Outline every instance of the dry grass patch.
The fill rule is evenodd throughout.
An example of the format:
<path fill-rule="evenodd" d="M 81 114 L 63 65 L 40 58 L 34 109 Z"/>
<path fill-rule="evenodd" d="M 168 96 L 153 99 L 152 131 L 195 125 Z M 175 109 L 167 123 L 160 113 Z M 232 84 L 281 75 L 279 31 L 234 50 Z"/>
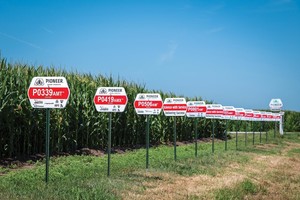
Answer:
<path fill-rule="evenodd" d="M 132 190 L 124 192 L 121 198 L 128 199 L 148 199 L 146 200 L 156 199 L 220 199 L 220 195 L 227 199 L 300 199 L 300 154 L 296 154 L 296 156 L 288 157 L 287 153 L 292 150 L 300 147 L 300 144 L 290 142 L 280 147 L 274 144 L 259 145 L 255 148 L 262 149 L 267 152 L 264 154 L 259 153 L 245 152 L 245 156 L 247 156 L 251 159 L 246 163 L 242 163 L 232 162 L 222 170 L 217 172 L 216 176 L 206 175 L 182 176 L 177 174 L 169 173 L 160 173 L 156 172 L 140 173 L 146 179 L 136 184 Z M 269 155 L 268 151 L 272 151 L 276 148 L 276 152 Z"/>

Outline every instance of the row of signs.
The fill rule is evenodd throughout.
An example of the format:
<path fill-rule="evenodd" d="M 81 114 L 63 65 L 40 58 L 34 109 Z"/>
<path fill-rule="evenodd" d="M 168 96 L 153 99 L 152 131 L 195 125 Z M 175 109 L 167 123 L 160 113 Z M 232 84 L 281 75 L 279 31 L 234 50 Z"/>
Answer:
<path fill-rule="evenodd" d="M 223 106 L 219 104 L 208 104 L 206 105 L 204 101 L 187 101 L 183 98 L 166 98 L 163 102 L 159 93 L 141 93 L 136 96 L 134 103 L 134 107 L 137 114 L 146 115 L 159 115 L 162 109 L 166 116 L 177 116 L 198 117 L 203 117 L 211 119 L 245 120 L 260 121 L 280 121 L 281 117 L 279 113 L 264 112 L 256 111 L 240 108 L 235 108 L 232 106 Z M 64 108 L 69 98 L 70 92 L 66 79 L 63 77 L 34 77 L 28 90 L 28 95 L 32 108 Z M 123 112 L 127 104 L 128 100 L 125 89 L 122 87 L 99 87 L 94 97 L 94 102 L 97 112 Z"/>

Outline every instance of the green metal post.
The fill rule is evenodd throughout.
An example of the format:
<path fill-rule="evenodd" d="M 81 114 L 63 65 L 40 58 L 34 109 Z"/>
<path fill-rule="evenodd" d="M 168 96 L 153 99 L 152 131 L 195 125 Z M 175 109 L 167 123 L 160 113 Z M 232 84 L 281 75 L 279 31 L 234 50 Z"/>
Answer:
<path fill-rule="evenodd" d="M 276 136 L 276 120 L 274 123 L 274 139 Z"/>
<path fill-rule="evenodd" d="M 111 126 L 112 114 L 110 111 L 109 116 L 109 122 L 108 127 L 109 125 L 108 141 L 108 165 L 107 172 L 107 176 L 110 176 L 110 167 L 111 151 Z"/>
<path fill-rule="evenodd" d="M 174 160 L 176 161 L 177 160 L 176 149 L 176 117 L 174 117 Z"/>
<path fill-rule="evenodd" d="M 261 138 L 262 134 L 261 131 L 262 133 L 262 122 L 261 120 L 260 133 L 260 142 L 261 144 L 261 139 L 262 137 Z"/>
<path fill-rule="evenodd" d="M 214 119 L 212 119 L 212 153 L 214 153 Z"/>
<path fill-rule="evenodd" d="M 227 149 L 227 131 L 228 125 L 227 121 L 229 120 L 225 120 L 225 126 L 226 126 L 225 130 L 224 134 L 225 132 L 225 152 Z"/>
<path fill-rule="evenodd" d="M 251 123 L 253 134 L 253 139 L 252 142 L 254 146 L 255 138 L 255 134 L 253 124 L 253 120 Z"/>
<path fill-rule="evenodd" d="M 147 115 L 146 119 L 147 118 L 146 133 L 146 169 L 150 168 L 149 167 L 149 126 L 150 122 L 148 121 L 150 121 L 149 117 L 151 116 L 148 115 Z"/>
<path fill-rule="evenodd" d="M 195 157 L 199 156 L 198 155 L 197 151 L 198 147 L 196 146 L 198 146 L 197 142 L 198 136 L 197 129 L 198 123 L 198 119 L 195 119 Z"/>
<path fill-rule="evenodd" d="M 239 126 L 239 122 L 237 122 L 236 135 L 236 151 L 238 148 L 238 132 Z"/>
<path fill-rule="evenodd" d="M 266 129 L 266 144 L 268 141 L 268 131 Z"/>
<path fill-rule="evenodd" d="M 245 146 L 247 146 L 247 128 L 248 122 L 246 121 L 245 134 Z"/>
<path fill-rule="evenodd" d="M 50 141 L 49 143 L 50 137 L 50 110 L 48 107 L 46 110 L 46 167 L 45 182 L 48 183 L 49 177 L 49 145 Z"/>

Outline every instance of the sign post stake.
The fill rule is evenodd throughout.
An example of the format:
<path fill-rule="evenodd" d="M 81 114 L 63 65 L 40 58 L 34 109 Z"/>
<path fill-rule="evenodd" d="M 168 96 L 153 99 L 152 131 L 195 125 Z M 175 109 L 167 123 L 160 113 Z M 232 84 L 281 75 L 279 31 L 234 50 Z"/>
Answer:
<path fill-rule="evenodd" d="M 198 142 L 197 144 L 198 136 L 198 132 L 197 128 L 198 124 L 198 119 L 195 119 L 195 157 L 199 156 L 198 155 L 197 150 L 198 152 Z"/>
<path fill-rule="evenodd" d="M 247 126 L 248 124 L 246 120 L 245 134 L 245 146 L 247 146 Z"/>
<path fill-rule="evenodd" d="M 274 139 L 276 136 L 276 121 L 274 121 Z"/>
<path fill-rule="evenodd" d="M 111 132 L 112 116 L 112 112 L 116 113 L 123 112 L 124 112 L 125 108 L 127 104 L 128 100 L 125 89 L 122 87 L 98 87 L 96 91 L 94 98 L 94 103 L 95 107 L 98 112 L 102 112 L 109 113 L 108 118 L 108 128 L 107 149 L 107 156 L 108 154 L 107 163 L 107 175 L 109 178 L 110 174 L 110 170 L 111 152 Z"/>
<path fill-rule="evenodd" d="M 262 133 L 262 122 L 261 120 L 260 127 L 260 143 L 261 145 Z"/>
<path fill-rule="evenodd" d="M 194 136 L 195 142 L 195 157 L 198 157 L 198 119 L 196 118 L 201 117 L 205 117 L 206 113 L 206 106 L 204 101 L 188 101 L 187 104 L 187 109 L 186 116 L 189 117 L 196 117 L 195 122 L 194 120 L 195 134 L 195 138 Z"/>
<path fill-rule="evenodd" d="M 55 108 L 60 109 L 65 108 L 70 94 L 70 91 L 65 77 L 59 77 L 43 76 L 41 77 L 33 77 L 27 92 L 28 97 L 32 108 L 42 109 L 46 109 L 46 124 L 45 147 L 45 157 L 46 161 L 45 181 L 47 185 L 49 178 L 49 170 L 50 152 L 49 148 L 50 142 L 50 110 Z"/>
<path fill-rule="evenodd" d="M 254 146 L 255 134 L 253 124 L 253 120 L 251 123 L 251 127 L 253 132 L 253 136 L 252 143 Z"/>
<path fill-rule="evenodd" d="M 109 122 L 108 127 L 109 125 L 108 129 L 109 127 L 108 138 L 108 165 L 107 172 L 107 176 L 110 176 L 110 168 L 111 152 L 111 124 L 112 118 L 112 114 L 110 111 L 109 116 Z"/>
<path fill-rule="evenodd" d="M 134 106 L 135 110 L 138 115 L 146 115 L 146 163 L 146 170 L 148 170 L 149 166 L 149 144 L 150 116 L 148 115 L 159 115 L 162 109 L 163 105 L 163 103 L 161 97 L 159 93 L 138 93 L 136 97 L 134 102 Z"/>
<path fill-rule="evenodd" d="M 176 117 L 183 116 L 185 116 L 187 111 L 187 107 L 186 100 L 183 98 L 166 98 L 164 102 L 163 109 L 165 116 L 172 116 L 174 117 L 173 126 L 173 138 L 174 154 L 174 158 L 175 162 L 177 160 L 176 143 L 176 137 L 177 139 L 176 132 Z"/>
<path fill-rule="evenodd" d="M 49 145 L 50 141 L 49 143 L 50 137 L 50 110 L 48 107 L 46 110 L 46 167 L 45 182 L 48 183 L 49 177 Z"/>
<path fill-rule="evenodd" d="M 212 119 L 212 153 L 214 153 L 214 119 Z"/>
<path fill-rule="evenodd" d="M 147 122 L 146 127 L 146 169 L 150 168 L 149 167 L 149 131 L 150 117 L 148 114 L 146 117 Z"/>
<path fill-rule="evenodd" d="M 177 158 L 176 151 L 176 117 L 174 117 L 174 158 L 175 162 Z"/>
<path fill-rule="evenodd" d="M 225 132 L 225 152 L 227 149 L 227 133 L 228 123 L 226 119 L 225 122 L 225 126 L 226 126 L 225 130 L 224 134 Z"/>
<path fill-rule="evenodd" d="M 268 131 L 266 129 L 266 144 L 268 141 Z M 265 124 L 264 125 L 265 127 Z"/>
<path fill-rule="evenodd" d="M 239 127 L 239 123 L 237 120 L 236 134 L 236 151 L 238 148 L 238 133 Z"/>

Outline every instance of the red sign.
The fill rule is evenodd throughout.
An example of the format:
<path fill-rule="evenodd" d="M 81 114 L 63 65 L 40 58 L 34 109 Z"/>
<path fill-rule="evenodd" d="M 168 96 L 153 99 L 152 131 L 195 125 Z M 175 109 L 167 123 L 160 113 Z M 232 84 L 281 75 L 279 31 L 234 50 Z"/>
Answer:
<path fill-rule="evenodd" d="M 66 80 L 65 77 L 34 77 L 32 80 L 27 93 L 28 93 L 28 97 L 30 101 L 31 106 L 34 108 L 63 108 L 65 107 L 69 97 L 70 93 L 70 91 Z"/>
<path fill-rule="evenodd" d="M 125 89 L 122 87 L 99 87 L 96 92 L 95 96 L 94 97 L 94 103 L 97 111 L 100 112 L 124 112 L 128 100 Z"/>
<path fill-rule="evenodd" d="M 125 95 L 118 95 L 114 96 L 106 95 L 95 95 L 94 99 L 94 103 L 97 105 L 125 105 L 127 102 L 127 96 Z"/>
<path fill-rule="evenodd" d="M 207 105 L 206 106 L 206 118 L 212 118 L 221 119 L 223 116 L 223 109 L 222 105 L 218 104 L 209 104 Z"/>
<path fill-rule="evenodd" d="M 135 108 L 144 109 L 142 108 L 151 109 L 161 109 L 163 105 L 162 101 L 150 101 L 138 100 L 134 102 L 134 106 Z"/>
<path fill-rule="evenodd" d="M 30 87 L 28 91 L 28 95 L 29 99 L 68 99 L 69 93 L 69 88 L 49 88 L 43 87 L 45 88 L 37 87 Z"/>
<path fill-rule="evenodd" d="M 253 119 L 256 121 L 260 121 L 261 119 L 261 112 L 259 111 L 253 111 Z"/>
<path fill-rule="evenodd" d="M 186 116 L 189 117 L 205 117 L 206 113 L 206 106 L 204 101 L 188 101 L 187 104 L 187 109 Z"/>
<path fill-rule="evenodd" d="M 166 98 L 164 102 L 163 109 L 165 116 L 185 116 L 187 108 L 187 106 L 185 98 Z"/>
<path fill-rule="evenodd" d="M 244 116 L 245 118 L 245 110 L 242 108 L 236 108 L 236 112 L 235 115 L 238 121 L 239 120 L 245 120 Z"/>
<path fill-rule="evenodd" d="M 160 94 L 156 93 L 141 93 L 137 95 L 135 100 L 134 103 L 134 107 L 136 111 L 137 114 L 150 115 L 157 115 L 161 112 L 163 105 L 163 103 Z"/>

